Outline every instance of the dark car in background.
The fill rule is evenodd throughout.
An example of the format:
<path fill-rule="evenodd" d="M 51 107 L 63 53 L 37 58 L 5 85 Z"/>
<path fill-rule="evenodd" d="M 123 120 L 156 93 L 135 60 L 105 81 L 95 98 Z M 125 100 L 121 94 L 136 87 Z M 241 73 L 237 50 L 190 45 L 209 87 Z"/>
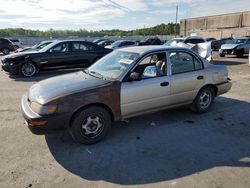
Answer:
<path fill-rule="evenodd" d="M 103 40 L 105 41 L 101 41 L 97 43 L 99 46 L 105 47 L 112 44 L 113 42 L 114 44 L 114 40 Z"/>
<path fill-rule="evenodd" d="M 27 52 L 34 51 L 38 51 L 48 45 L 52 43 L 53 42 L 55 41 L 43 41 L 39 43 L 34 45 L 35 46 L 23 48 L 20 48 L 15 51 L 16 53 L 21 52 Z"/>
<path fill-rule="evenodd" d="M 2 60 L 2 69 L 7 72 L 8 72 L 12 75 L 16 75 L 18 74 L 22 75 L 26 77 L 30 77 L 36 74 L 37 71 L 42 71 L 59 69 L 72 68 L 80 68 L 87 67 L 94 63 L 97 60 L 112 51 L 112 50 L 104 48 L 93 43 L 84 41 L 72 40 L 67 40 L 63 41 L 56 41 L 50 44 L 38 51 L 15 53 L 11 55 L 5 56 Z"/>
<path fill-rule="evenodd" d="M 115 42 L 110 45 L 109 45 L 104 48 L 111 49 L 116 49 L 132 46 L 136 46 L 137 43 L 135 41 L 127 40 L 119 40 Z"/>
<path fill-rule="evenodd" d="M 0 54 L 1 52 L 5 55 L 9 54 L 11 51 L 15 51 L 15 48 L 12 42 L 8 39 L 4 38 L 0 38 Z"/>
<path fill-rule="evenodd" d="M 211 46 L 212 50 L 214 50 L 215 51 L 220 49 L 221 47 L 221 45 L 225 44 L 233 40 L 233 38 L 231 37 L 227 37 L 229 38 L 223 38 L 219 40 L 215 40 L 211 41 Z"/>
<path fill-rule="evenodd" d="M 139 46 L 148 45 L 161 45 L 162 43 L 162 42 L 158 37 L 154 37 L 152 38 L 148 38 L 144 39 L 139 42 Z"/>

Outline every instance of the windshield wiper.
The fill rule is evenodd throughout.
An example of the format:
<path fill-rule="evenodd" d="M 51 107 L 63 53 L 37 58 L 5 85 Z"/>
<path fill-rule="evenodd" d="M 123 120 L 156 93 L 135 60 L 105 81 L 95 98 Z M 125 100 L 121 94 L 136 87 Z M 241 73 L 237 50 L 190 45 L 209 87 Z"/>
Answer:
<path fill-rule="evenodd" d="M 96 77 L 103 79 L 105 79 L 105 77 L 101 74 L 97 72 L 93 71 L 89 71 L 88 69 L 89 74 L 90 74 Z"/>

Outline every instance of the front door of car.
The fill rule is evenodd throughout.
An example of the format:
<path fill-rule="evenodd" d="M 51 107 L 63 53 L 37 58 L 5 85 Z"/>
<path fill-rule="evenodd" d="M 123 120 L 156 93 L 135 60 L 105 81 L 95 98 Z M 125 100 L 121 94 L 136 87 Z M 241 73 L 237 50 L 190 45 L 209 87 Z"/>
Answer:
<path fill-rule="evenodd" d="M 165 107 L 169 104 L 170 86 L 170 77 L 166 73 L 166 52 L 160 53 L 152 54 L 144 58 L 135 68 L 134 70 L 127 75 L 121 85 L 121 111 L 123 117 L 128 117 L 133 116 L 136 114 L 140 114 L 145 112 L 154 110 Z M 138 76 L 138 80 L 130 78 L 133 74 Z"/>
<path fill-rule="evenodd" d="M 173 105 L 193 101 L 199 90 L 204 84 L 205 83 L 206 75 L 203 69 L 203 63 L 194 55 L 188 52 L 184 51 L 178 51 L 180 50 L 176 51 L 170 51 L 169 54 L 169 59 L 171 66 L 171 93 L 170 104 Z"/>
<path fill-rule="evenodd" d="M 66 66 L 69 61 L 70 63 L 72 56 L 71 58 L 69 42 L 62 42 L 50 48 L 47 52 L 43 54 L 43 58 L 42 56 L 39 63 L 43 69 L 48 69 L 61 68 Z"/>
<path fill-rule="evenodd" d="M 248 39 L 244 45 L 244 53 L 248 54 L 250 49 L 250 39 Z"/>

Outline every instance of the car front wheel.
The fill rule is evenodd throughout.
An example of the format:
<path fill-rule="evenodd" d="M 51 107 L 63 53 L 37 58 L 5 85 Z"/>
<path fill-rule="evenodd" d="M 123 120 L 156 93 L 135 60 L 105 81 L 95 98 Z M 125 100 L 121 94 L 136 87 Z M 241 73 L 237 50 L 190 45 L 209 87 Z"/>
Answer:
<path fill-rule="evenodd" d="M 205 87 L 201 89 L 193 102 L 192 107 L 191 109 L 196 112 L 201 113 L 207 112 L 212 105 L 214 100 L 215 94 L 215 93 L 212 87 Z"/>
<path fill-rule="evenodd" d="M 20 67 L 20 71 L 21 75 L 25 76 L 26 77 L 31 77 L 35 75 L 37 71 L 36 67 L 33 63 L 29 62 L 25 62 L 27 63 L 23 63 Z"/>
<path fill-rule="evenodd" d="M 219 54 L 220 57 L 225 57 L 225 53 L 221 52 Z"/>
<path fill-rule="evenodd" d="M 87 144 L 87 145 L 96 143 L 97 142 L 104 138 L 107 134 L 111 126 L 111 117 L 109 112 L 105 109 L 101 107 L 97 106 L 93 106 L 84 109 L 78 112 L 74 117 L 72 121 L 70 129 L 70 133 L 73 139 L 79 143 L 83 144 Z"/>
<path fill-rule="evenodd" d="M 9 50 L 8 48 L 4 48 L 2 51 L 4 55 L 8 55 L 10 51 Z"/>

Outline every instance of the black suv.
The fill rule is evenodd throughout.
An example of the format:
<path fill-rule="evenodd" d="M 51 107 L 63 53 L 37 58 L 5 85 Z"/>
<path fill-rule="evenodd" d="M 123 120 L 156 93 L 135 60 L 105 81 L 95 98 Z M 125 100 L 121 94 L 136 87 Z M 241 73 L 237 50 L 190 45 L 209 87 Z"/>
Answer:
<path fill-rule="evenodd" d="M 5 55 L 9 54 L 10 51 L 15 51 L 15 48 L 13 44 L 9 39 L 1 38 L 0 39 L 0 54 L 1 52 Z"/>

